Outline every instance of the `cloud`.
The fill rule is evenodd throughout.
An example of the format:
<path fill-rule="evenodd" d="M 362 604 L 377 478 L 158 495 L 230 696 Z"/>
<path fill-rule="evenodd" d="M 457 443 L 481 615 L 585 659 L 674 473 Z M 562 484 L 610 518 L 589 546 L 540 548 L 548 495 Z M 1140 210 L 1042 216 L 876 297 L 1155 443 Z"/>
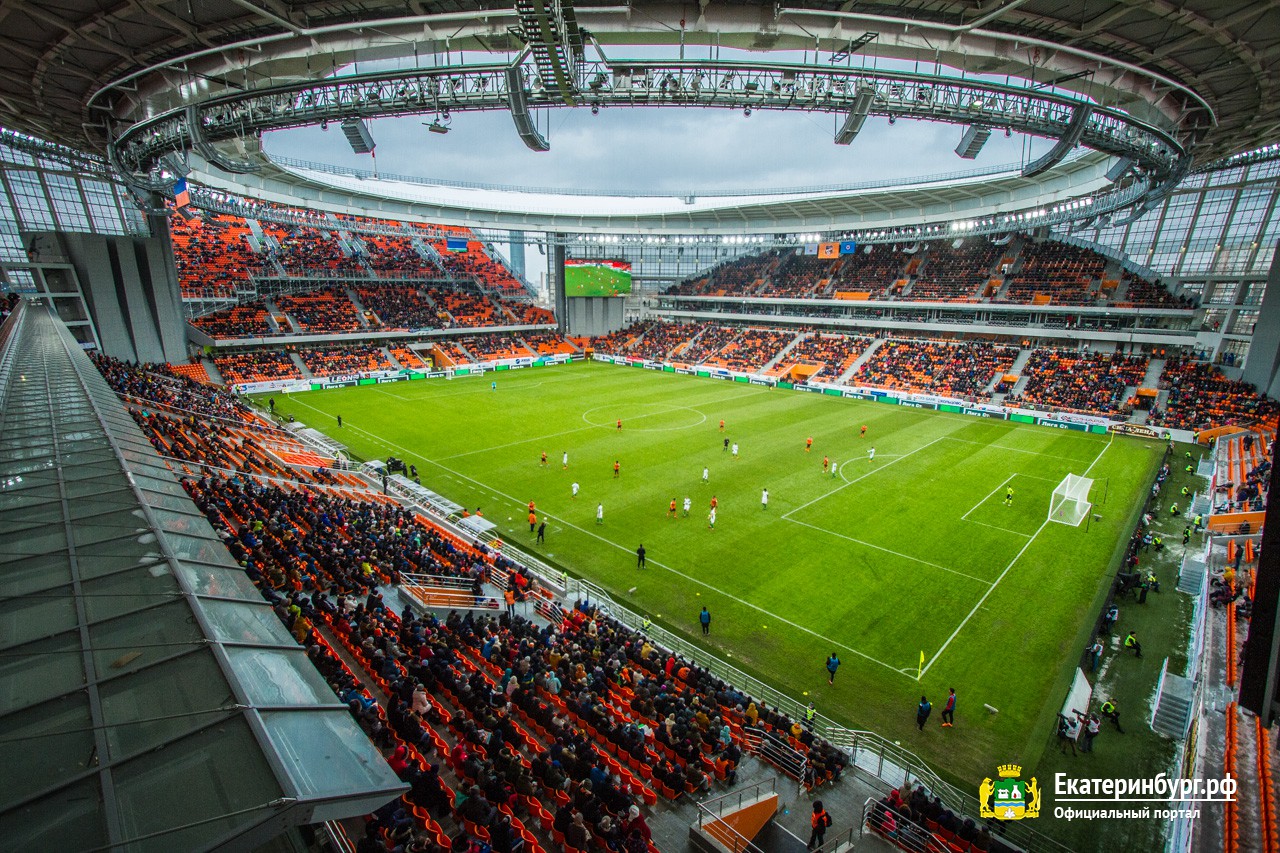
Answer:
<path fill-rule="evenodd" d="M 546 153 L 532 152 L 521 143 L 507 112 L 453 113 L 450 134 L 428 133 L 421 117 L 386 119 L 371 122 L 380 174 L 544 188 L 696 195 L 714 191 L 774 189 L 851 184 L 870 180 L 903 179 L 1017 162 L 1044 151 L 1048 142 L 994 134 L 976 161 L 961 160 L 953 150 L 965 128 L 947 124 L 871 118 L 850 146 L 836 146 L 832 141 L 840 117 L 821 113 L 757 111 L 747 118 L 738 110 L 699 108 L 611 108 L 593 116 L 586 108 L 537 111 L 536 118 L 552 149 Z M 370 169 L 370 156 L 353 154 L 338 128 L 309 127 L 271 133 L 266 140 L 268 152 L 301 160 Z"/>

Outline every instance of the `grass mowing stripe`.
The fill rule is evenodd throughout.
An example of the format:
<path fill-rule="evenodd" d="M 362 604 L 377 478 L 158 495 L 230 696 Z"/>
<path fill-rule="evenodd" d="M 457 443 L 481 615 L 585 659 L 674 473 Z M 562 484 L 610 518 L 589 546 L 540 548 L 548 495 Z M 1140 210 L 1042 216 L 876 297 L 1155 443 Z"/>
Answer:
<path fill-rule="evenodd" d="M 846 480 L 843 485 L 837 487 L 824 494 L 805 503 L 789 511 L 781 516 L 784 520 L 791 520 L 790 516 L 794 513 L 804 509 L 829 497 L 873 474 L 881 472 L 908 457 L 931 446 L 941 440 L 944 437 L 939 437 L 913 450 L 900 456 L 889 462 L 851 480 Z"/>
<path fill-rule="evenodd" d="M 1011 475 L 993 489 L 988 494 L 961 516 L 961 520 L 968 520 L 968 516 L 993 496 L 1003 487 L 1013 479 L 1017 474 L 1011 474 Z"/>
<path fill-rule="evenodd" d="M 686 573 L 653 559 L 648 559 L 645 564 L 655 566 L 798 630 L 849 652 L 898 674 L 910 676 L 904 671 L 854 648 L 810 629 Z M 569 528 L 630 554 L 631 549 L 584 528 L 544 511 L 544 517 L 556 519 Z M 389 448 L 410 455 L 420 455 L 363 428 L 349 425 L 344 427 L 363 434 Z M 426 462 L 461 479 L 487 489 L 492 487 L 424 456 Z M 496 489 L 491 489 L 500 497 L 505 498 L 519 505 L 523 505 L 523 501 Z M 300 404 L 323 414 L 323 411 L 300 400 L 294 400 Z"/>
<path fill-rule="evenodd" d="M 1047 518 L 1018 552 L 992 584 L 965 618 L 920 672 L 919 677 L 923 677 L 974 615 L 1044 529 L 1052 521 Z M 1103 447 L 1081 476 L 1087 475 L 1112 445 L 1114 438 L 1114 432 L 1111 438 Z"/>
<path fill-rule="evenodd" d="M 787 521 L 861 545 L 890 555 L 957 575 L 989 586 L 993 582 L 942 565 L 918 558 L 881 546 L 818 526 L 791 518 L 786 518 Z"/>

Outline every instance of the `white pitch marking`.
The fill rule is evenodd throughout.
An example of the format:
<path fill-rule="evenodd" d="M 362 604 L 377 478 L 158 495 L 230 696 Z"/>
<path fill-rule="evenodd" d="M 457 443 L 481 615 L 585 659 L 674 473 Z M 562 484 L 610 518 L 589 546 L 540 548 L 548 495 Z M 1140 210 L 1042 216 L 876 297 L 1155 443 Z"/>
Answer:
<path fill-rule="evenodd" d="M 648 559 L 646 564 L 658 567 L 729 599 L 836 647 L 847 651 L 896 673 L 905 674 L 902 670 L 856 649 L 820 634 L 804 626 L 764 609 L 692 576 L 652 559 Z M 629 554 L 633 554 L 632 549 L 613 542 L 594 532 L 576 525 L 562 518 L 557 519 L 566 526 Z M 399 450 L 407 455 L 418 455 L 407 449 L 363 428 L 351 427 L 352 431 L 358 431 L 394 450 Z M 490 488 L 484 484 L 431 459 L 425 459 L 425 462 L 484 488 Z M 502 496 L 523 506 L 524 502 L 509 495 Z M 326 413 L 299 400 L 298 402 L 322 414 Z M 557 518 L 548 513 L 546 517 Z"/>
<path fill-rule="evenodd" d="M 1039 535 L 1051 521 L 1047 517 L 1034 534 L 1033 534 L 982 596 L 969 613 L 943 644 L 920 672 L 922 678 L 974 615 Z M 1114 432 L 1111 441 L 1107 442 L 1087 468 L 1082 476 L 1087 475 L 1102 457 L 1109 448 L 1114 440 Z"/>

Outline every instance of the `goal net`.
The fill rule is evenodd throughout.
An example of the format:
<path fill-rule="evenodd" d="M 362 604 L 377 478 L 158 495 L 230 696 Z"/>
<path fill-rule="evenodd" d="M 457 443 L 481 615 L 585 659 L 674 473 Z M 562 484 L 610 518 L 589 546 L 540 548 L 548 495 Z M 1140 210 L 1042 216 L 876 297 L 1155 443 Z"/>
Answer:
<path fill-rule="evenodd" d="M 1094 481 L 1088 478 L 1069 473 L 1053 492 L 1047 520 L 1077 527 L 1089 514 L 1091 507 L 1088 497 Z"/>

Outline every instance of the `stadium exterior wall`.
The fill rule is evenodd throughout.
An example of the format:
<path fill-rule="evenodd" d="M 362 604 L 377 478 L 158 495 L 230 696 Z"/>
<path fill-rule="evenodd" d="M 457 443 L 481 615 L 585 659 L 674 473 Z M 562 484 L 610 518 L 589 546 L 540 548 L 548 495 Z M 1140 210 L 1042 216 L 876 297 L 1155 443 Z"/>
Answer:
<path fill-rule="evenodd" d="M 573 336 L 604 336 L 625 327 L 624 310 L 625 297 L 593 297 L 582 297 L 566 298 L 567 318 L 567 333 Z"/>

